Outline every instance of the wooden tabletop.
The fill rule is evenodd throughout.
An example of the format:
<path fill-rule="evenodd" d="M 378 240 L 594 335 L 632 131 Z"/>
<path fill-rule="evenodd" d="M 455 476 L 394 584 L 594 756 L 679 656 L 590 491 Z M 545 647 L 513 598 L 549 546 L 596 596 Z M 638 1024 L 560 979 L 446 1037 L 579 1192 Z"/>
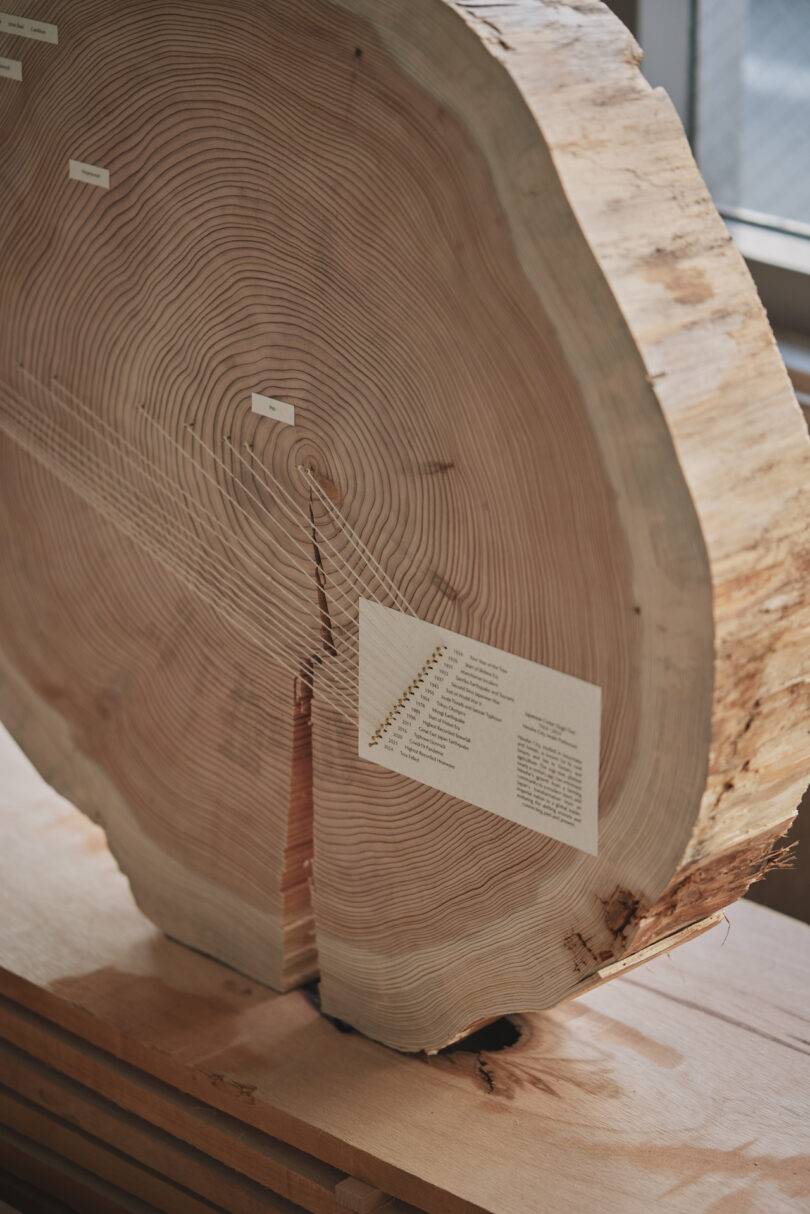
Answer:
<path fill-rule="evenodd" d="M 810 1058 L 810 928 L 744 901 L 731 908 L 726 925 L 572 1003 L 548 1013 L 512 1017 L 521 1037 L 511 1048 L 449 1052 L 432 1058 L 400 1055 L 330 1024 L 299 991 L 281 997 L 163 936 L 139 911 L 105 844 L 102 831 L 45 786 L 5 735 L 0 741 L 0 990 L 5 1006 L 39 1017 L 194 1100 L 238 1119 L 247 1138 L 256 1129 L 434 1214 L 479 1209 L 501 1214 L 592 1211 L 596 1214 L 799 1212 L 810 1208 Z"/>

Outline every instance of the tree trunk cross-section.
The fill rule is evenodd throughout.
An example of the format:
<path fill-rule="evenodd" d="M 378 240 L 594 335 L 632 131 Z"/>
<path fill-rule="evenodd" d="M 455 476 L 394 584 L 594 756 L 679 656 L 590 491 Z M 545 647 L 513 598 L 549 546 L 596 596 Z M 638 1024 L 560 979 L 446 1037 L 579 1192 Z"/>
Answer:
<path fill-rule="evenodd" d="M 773 855 L 795 812 L 808 772 L 810 465 L 804 426 L 753 285 L 706 193 L 669 100 L 644 82 L 631 36 L 597 0 L 471 4 L 429 0 L 236 0 L 232 5 L 45 0 L 17 4 L 15 17 L 57 27 L 53 40 L 0 27 L 0 56 L 21 63 L 21 79 L 0 79 L 0 492 L 4 561 L 0 598 L 1 716 L 50 782 L 100 822 L 142 908 L 169 934 L 281 990 L 320 975 L 323 1009 L 396 1048 L 435 1049 L 492 1016 L 547 1007 L 700 930 L 700 921 L 740 895 Z M 595 856 L 358 755 L 358 606 L 362 597 L 600 688 L 599 841 Z"/>

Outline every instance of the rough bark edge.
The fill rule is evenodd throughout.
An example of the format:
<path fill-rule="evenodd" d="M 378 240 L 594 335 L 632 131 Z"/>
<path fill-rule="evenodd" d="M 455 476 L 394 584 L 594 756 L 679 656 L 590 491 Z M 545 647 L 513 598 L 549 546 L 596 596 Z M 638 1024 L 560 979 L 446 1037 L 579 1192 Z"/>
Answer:
<path fill-rule="evenodd" d="M 548 144 L 573 210 L 631 330 L 670 429 L 699 516 L 713 576 L 715 632 L 715 691 L 708 779 L 698 818 L 676 874 L 651 908 L 638 908 L 623 926 L 629 957 L 742 896 L 750 884 L 782 861 L 786 850 L 776 845 L 792 823 L 810 769 L 808 655 L 800 639 L 810 620 L 800 584 L 809 559 L 807 514 L 810 467 L 806 429 L 753 282 L 708 195 L 673 107 L 662 90 L 652 90 L 640 73 L 641 50 L 630 34 L 599 0 L 553 0 L 483 4 L 451 1 L 514 79 Z M 569 115 L 576 108 L 583 126 L 589 109 L 596 120 L 612 107 L 615 130 L 630 116 L 663 140 L 671 160 L 653 165 L 616 160 L 613 142 L 601 142 L 588 152 L 587 185 L 576 162 Z M 695 365 L 718 337 L 744 338 L 743 352 L 712 391 L 693 381 Z M 736 511 L 760 523 L 755 513 L 764 483 L 784 509 L 756 531 L 738 527 L 726 534 L 717 523 L 717 499 L 732 491 Z M 644 226 L 615 243 L 599 219 L 601 199 L 619 204 L 624 193 L 644 209 Z M 713 486 L 700 457 L 709 444 L 723 463 L 722 486 Z M 767 776 L 757 770 L 757 756 L 778 751 Z M 746 448 L 735 442 L 746 423 L 757 422 Z M 675 356 L 687 340 L 692 358 L 682 367 Z M 683 223 L 671 223 L 673 198 L 686 214 Z M 643 147 L 640 132 L 626 150 Z M 537 80 L 539 60 L 549 70 Z"/>
<path fill-rule="evenodd" d="M 655 905 L 640 918 L 632 943 L 632 955 L 661 939 L 663 933 L 679 930 L 699 916 L 711 914 L 744 895 L 751 884 L 763 878 L 774 868 L 783 867 L 793 846 L 780 846 L 779 842 L 790 827 L 792 816 L 788 821 L 723 854 L 693 865 L 678 873 Z"/>

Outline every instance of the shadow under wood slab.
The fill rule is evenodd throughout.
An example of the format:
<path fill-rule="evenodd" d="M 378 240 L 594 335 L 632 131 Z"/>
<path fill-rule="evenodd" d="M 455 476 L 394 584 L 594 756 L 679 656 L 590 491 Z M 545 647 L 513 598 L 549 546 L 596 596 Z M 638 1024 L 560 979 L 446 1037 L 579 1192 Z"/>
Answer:
<path fill-rule="evenodd" d="M 806 1029 L 810 928 L 744 901 L 730 910 L 730 926 L 557 1009 L 513 1018 L 495 1038 L 491 1027 L 437 1057 L 403 1056 L 354 1033 L 340 1033 L 298 992 L 275 994 L 167 938 L 141 915 L 96 826 L 46 788 L 7 738 L 0 745 L 0 1046 L 4 1099 L 0 1103 L 0 1166 L 26 1178 L 25 1159 L 37 1159 L 37 1134 L 47 1135 L 39 1169 L 82 1180 L 153 1195 L 173 1214 L 172 1186 L 182 1186 L 186 1209 L 201 1198 L 234 1214 L 272 1207 L 272 1194 L 313 1214 L 339 1214 L 357 1201 L 405 1214 L 414 1206 L 431 1214 L 509 1214 L 596 1209 L 605 1214 L 804 1213 L 810 1198 L 810 1140 L 805 1113 L 810 1061 Z M 28 1144 L 18 1142 L 23 1126 L 3 1127 L 23 1110 Z M 259 1185 L 271 1194 L 260 1206 Z"/>
<path fill-rule="evenodd" d="M 101 822 L 140 905 L 166 932 L 281 990 L 321 974 L 323 1010 L 402 1050 L 435 1049 L 492 1016 L 558 1004 L 741 895 L 792 820 L 810 762 L 806 581 L 810 492 L 807 436 L 755 291 L 704 189 L 669 101 L 643 81 L 630 35 L 601 4 L 246 0 L 189 6 L 45 0 L 23 14 L 58 26 L 57 44 L 0 35 L 0 53 L 22 59 L 23 81 L 1 81 L 0 329 L 2 717 L 48 780 Z M 429 786 L 358 756 L 358 604 L 363 597 L 601 689 L 597 855 Z"/>

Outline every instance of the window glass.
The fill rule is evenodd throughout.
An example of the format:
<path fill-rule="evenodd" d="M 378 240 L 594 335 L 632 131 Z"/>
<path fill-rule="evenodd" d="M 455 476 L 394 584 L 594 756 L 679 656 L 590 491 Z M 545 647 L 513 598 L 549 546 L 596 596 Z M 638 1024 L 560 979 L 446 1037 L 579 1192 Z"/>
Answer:
<path fill-rule="evenodd" d="M 699 0 L 695 11 L 694 140 L 698 161 L 718 205 L 729 212 L 749 212 L 777 226 L 810 230 L 810 0 Z"/>

